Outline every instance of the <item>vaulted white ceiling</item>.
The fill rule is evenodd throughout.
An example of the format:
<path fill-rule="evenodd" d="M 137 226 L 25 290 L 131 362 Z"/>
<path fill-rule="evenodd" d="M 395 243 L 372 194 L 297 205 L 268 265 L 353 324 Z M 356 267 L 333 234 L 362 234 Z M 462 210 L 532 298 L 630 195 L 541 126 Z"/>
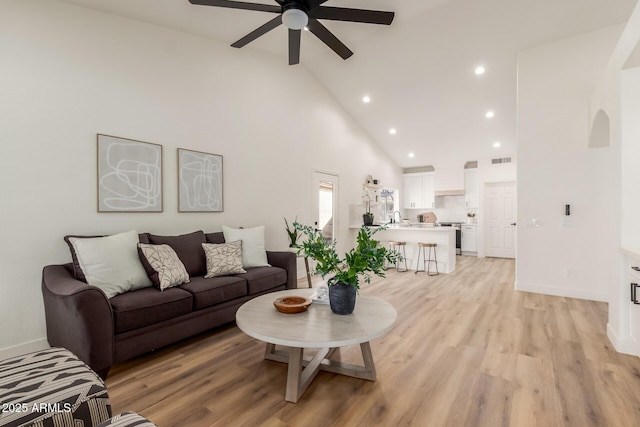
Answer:
<path fill-rule="evenodd" d="M 498 156 L 514 155 L 516 134 L 517 51 L 541 44 L 626 22 L 637 0 L 329 0 L 325 4 L 330 6 L 395 11 L 397 16 L 391 26 L 325 21 L 325 25 L 356 54 L 344 61 L 310 33 L 303 32 L 300 64 L 290 67 L 292 73 L 298 66 L 308 69 L 367 133 L 384 148 L 400 167 L 414 167 L 454 161 L 460 162 Z M 62 0 L 67 2 L 215 39 L 230 44 L 273 18 L 272 13 L 191 5 L 187 0 Z M 251 55 L 253 50 L 269 52 L 287 61 L 287 32 L 283 25 L 239 50 L 238 54 Z M 486 73 L 478 77 L 473 71 L 480 64 L 486 68 Z M 250 0 L 254 3 L 277 4 L 272 0 Z M 496 116 L 488 120 L 484 114 L 492 110 Z M 361 102 L 364 95 L 372 97 L 368 104 Z M 388 132 L 391 128 L 398 130 L 394 136 Z M 500 142 L 500 148 L 492 147 L 495 142 Z"/>

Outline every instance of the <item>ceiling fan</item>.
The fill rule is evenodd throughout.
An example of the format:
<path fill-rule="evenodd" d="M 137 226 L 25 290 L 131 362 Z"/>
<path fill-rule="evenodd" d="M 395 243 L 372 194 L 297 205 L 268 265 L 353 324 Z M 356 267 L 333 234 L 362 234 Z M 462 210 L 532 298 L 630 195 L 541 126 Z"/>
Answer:
<path fill-rule="evenodd" d="M 345 60 L 352 56 L 353 52 L 322 24 L 317 20 L 321 19 L 386 25 L 390 25 L 394 18 L 394 12 L 323 6 L 321 5 L 328 0 L 275 0 L 279 5 L 268 5 L 241 1 L 221 0 L 188 0 L 195 5 L 200 5 L 260 11 L 279 14 L 274 18 L 232 44 L 233 47 L 240 48 L 244 46 L 282 24 L 288 28 L 289 40 L 289 65 L 299 64 L 300 52 L 301 30 L 305 27 Z"/>

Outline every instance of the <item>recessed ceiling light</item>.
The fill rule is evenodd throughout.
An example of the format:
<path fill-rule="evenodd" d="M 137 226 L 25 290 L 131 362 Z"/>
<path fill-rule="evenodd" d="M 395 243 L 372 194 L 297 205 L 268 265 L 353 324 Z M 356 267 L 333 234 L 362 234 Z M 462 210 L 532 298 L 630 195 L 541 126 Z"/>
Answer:
<path fill-rule="evenodd" d="M 474 71 L 476 75 L 481 75 L 485 73 L 485 71 L 486 71 L 484 66 L 477 66 Z"/>
<path fill-rule="evenodd" d="M 493 143 L 493 147 L 496 148 L 497 148 L 501 147 L 501 143 L 496 141 L 496 142 Z"/>
<path fill-rule="evenodd" d="M 493 118 L 495 115 L 494 111 L 488 111 L 485 115 L 486 118 Z"/>
<path fill-rule="evenodd" d="M 408 157 L 410 158 L 414 158 L 415 156 L 416 155 L 412 152 L 410 152 L 409 154 L 408 152 Z"/>
<path fill-rule="evenodd" d="M 391 128 L 389 131 L 390 134 L 393 135 L 397 134 L 397 132 L 396 128 Z"/>
<path fill-rule="evenodd" d="M 363 103 L 369 103 L 371 100 L 371 98 L 367 95 L 365 95 L 362 99 Z"/>

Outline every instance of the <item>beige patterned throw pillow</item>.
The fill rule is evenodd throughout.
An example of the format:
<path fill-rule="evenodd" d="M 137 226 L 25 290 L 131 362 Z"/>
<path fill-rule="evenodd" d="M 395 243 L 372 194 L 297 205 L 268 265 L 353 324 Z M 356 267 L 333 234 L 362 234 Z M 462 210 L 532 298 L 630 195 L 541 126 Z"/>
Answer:
<path fill-rule="evenodd" d="M 247 273 L 243 268 L 242 259 L 242 241 L 238 240 L 233 242 L 222 244 L 215 244 L 203 243 L 202 246 L 206 254 L 207 272 L 205 278 L 242 273 Z"/>
<path fill-rule="evenodd" d="M 178 257 L 175 251 L 168 245 L 156 245 L 139 243 L 138 246 L 148 265 L 153 271 L 150 277 L 152 281 L 161 291 L 171 287 L 190 282 L 188 274 L 184 265 Z"/>

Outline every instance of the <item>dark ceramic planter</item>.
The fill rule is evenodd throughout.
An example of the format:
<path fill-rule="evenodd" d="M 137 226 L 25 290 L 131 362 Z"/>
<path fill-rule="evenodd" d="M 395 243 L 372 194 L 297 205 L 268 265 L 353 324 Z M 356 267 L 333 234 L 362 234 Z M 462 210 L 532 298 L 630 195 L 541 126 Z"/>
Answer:
<path fill-rule="evenodd" d="M 363 214 L 363 224 L 369 226 L 373 224 L 373 220 L 374 218 L 373 214 L 365 214 L 367 213 Z"/>
<path fill-rule="evenodd" d="M 352 314 L 354 310 L 356 301 L 356 296 L 357 292 L 355 287 L 339 282 L 329 287 L 329 297 L 330 307 L 333 313 L 341 315 L 345 315 Z"/>

